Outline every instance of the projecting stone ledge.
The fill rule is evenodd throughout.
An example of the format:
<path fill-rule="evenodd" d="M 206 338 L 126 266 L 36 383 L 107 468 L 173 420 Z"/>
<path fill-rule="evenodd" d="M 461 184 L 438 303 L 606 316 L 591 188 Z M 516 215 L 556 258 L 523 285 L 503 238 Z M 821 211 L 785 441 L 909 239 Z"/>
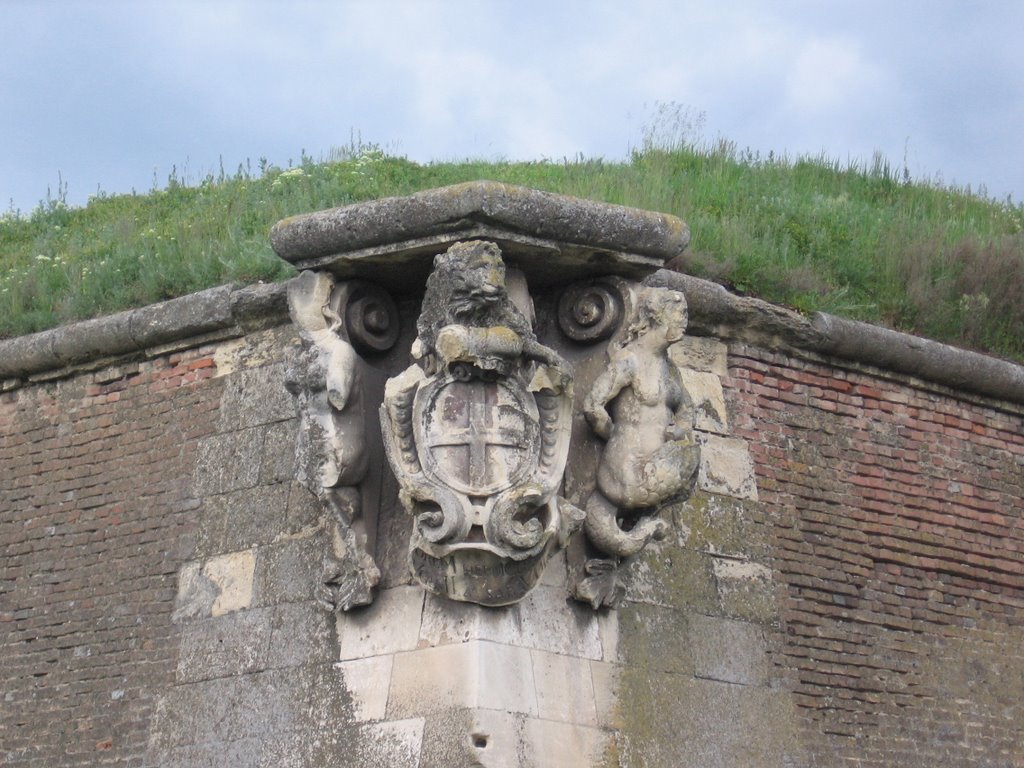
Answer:
<path fill-rule="evenodd" d="M 425 191 L 405 197 L 393 197 L 287 218 L 273 227 L 271 243 L 278 255 L 301 269 L 325 269 L 339 278 L 367 278 L 399 288 L 422 287 L 436 254 L 457 241 L 484 239 L 497 243 L 505 256 L 531 279 L 551 283 L 609 274 L 637 278 L 650 274 L 687 247 L 690 232 L 683 221 L 670 215 L 581 199 L 488 181 L 476 181 Z"/>

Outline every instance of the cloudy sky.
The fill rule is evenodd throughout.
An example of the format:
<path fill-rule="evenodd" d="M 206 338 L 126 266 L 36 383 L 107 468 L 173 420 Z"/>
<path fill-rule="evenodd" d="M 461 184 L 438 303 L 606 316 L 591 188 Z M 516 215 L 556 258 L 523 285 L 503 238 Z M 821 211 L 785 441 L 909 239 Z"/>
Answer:
<path fill-rule="evenodd" d="M 0 0 L 0 209 L 30 210 L 64 179 L 69 204 L 82 204 L 99 190 L 112 195 L 165 184 L 173 165 L 188 181 L 260 157 L 283 166 L 304 151 L 318 159 L 358 137 L 416 161 L 459 159 L 625 158 L 651 128 L 671 140 L 678 115 L 704 115 L 702 138 L 725 137 L 741 148 L 869 161 L 876 150 L 920 178 L 985 188 L 991 196 L 1024 201 L 1024 3 L 1019 0 L 515 0 L 345 0 L 306 2 Z"/>

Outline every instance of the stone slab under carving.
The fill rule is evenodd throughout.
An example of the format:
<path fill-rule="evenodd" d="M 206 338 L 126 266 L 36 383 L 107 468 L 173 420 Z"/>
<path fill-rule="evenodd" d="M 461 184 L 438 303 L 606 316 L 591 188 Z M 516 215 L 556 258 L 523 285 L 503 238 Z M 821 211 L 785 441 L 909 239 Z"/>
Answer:
<path fill-rule="evenodd" d="M 569 197 L 491 181 L 475 181 L 422 192 L 410 196 L 388 198 L 291 217 L 280 222 L 272 229 L 271 242 L 276 253 L 300 269 L 325 269 L 341 279 L 369 278 L 398 291 L 412 291 L 422 286 L 431 269 L 433 257 L 456 242 L 482 238 L 494 242 L 532 280 L 561 283 L 610 273 L 636 278 L 647 275 L 684 250 L 690 240 L 686 223 L 671 215 Z"/>

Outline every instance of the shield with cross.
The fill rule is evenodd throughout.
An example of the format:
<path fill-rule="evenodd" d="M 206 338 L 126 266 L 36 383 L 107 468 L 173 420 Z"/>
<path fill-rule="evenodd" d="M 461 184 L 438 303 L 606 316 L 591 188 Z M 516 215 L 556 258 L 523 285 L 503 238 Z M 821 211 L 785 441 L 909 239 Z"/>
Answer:
<path fill-rule="evenodd" d="M 541 446 L 538 413 L 534 397 L 523 389 L 516 379 L 458 381 L 448 376 L 439 377 L 422 388 L 417 395 L 416 409 L 423 417 L 414 421 L 418 453 L 425 472 L 450 488 L 469 497 L 483 499 L 521 483 L 536 468 Z"/>

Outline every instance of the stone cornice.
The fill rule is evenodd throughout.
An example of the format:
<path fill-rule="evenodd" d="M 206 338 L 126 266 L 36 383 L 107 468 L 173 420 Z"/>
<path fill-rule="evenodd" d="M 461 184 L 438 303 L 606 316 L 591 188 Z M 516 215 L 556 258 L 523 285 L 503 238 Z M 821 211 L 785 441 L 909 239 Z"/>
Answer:
<path fill-rule="evenodd" d="M 261 284 L 245 287 L 228 284 L 143 307 L 66 325 L 37 333 L 0 341 L 0 380 L 5 380 L 4 389 L 12 388 L 17 381 L 39 377 L 48 378 L 63 371 L 71 372 L 80 367 L 92 367 L 106 360 L 143 355 L 168 345 L 191 346 L 182 342 L 213 337 L 228 338 L 285 322 L 288 318 L 284 284 Z"/>
<path fill-rule="evenodd" d="M 757 299 L 733 295 L 717 284 L 693 277 L 663 270 L 648 278 L 648 282 L 677 288 L 686 294 L 689 305 L 691 333 L 750 343 L 772 349 L 807 351 L 917 378 L 967 393 L 1024 405 L 1024 366 L 923 338 L 823 313 L 807 316 Z M 248 286 L 224 285 L 160 303 L 33 334 L 0 341 L 0 378 L 9 390 L 25 380 L 57 377 L 81 367 L 95 367 L 95 362 L 159 352 L 166 345 L 189 346 L 190 339 L 229 338 L 288 322 L 286 283 Z"/>

